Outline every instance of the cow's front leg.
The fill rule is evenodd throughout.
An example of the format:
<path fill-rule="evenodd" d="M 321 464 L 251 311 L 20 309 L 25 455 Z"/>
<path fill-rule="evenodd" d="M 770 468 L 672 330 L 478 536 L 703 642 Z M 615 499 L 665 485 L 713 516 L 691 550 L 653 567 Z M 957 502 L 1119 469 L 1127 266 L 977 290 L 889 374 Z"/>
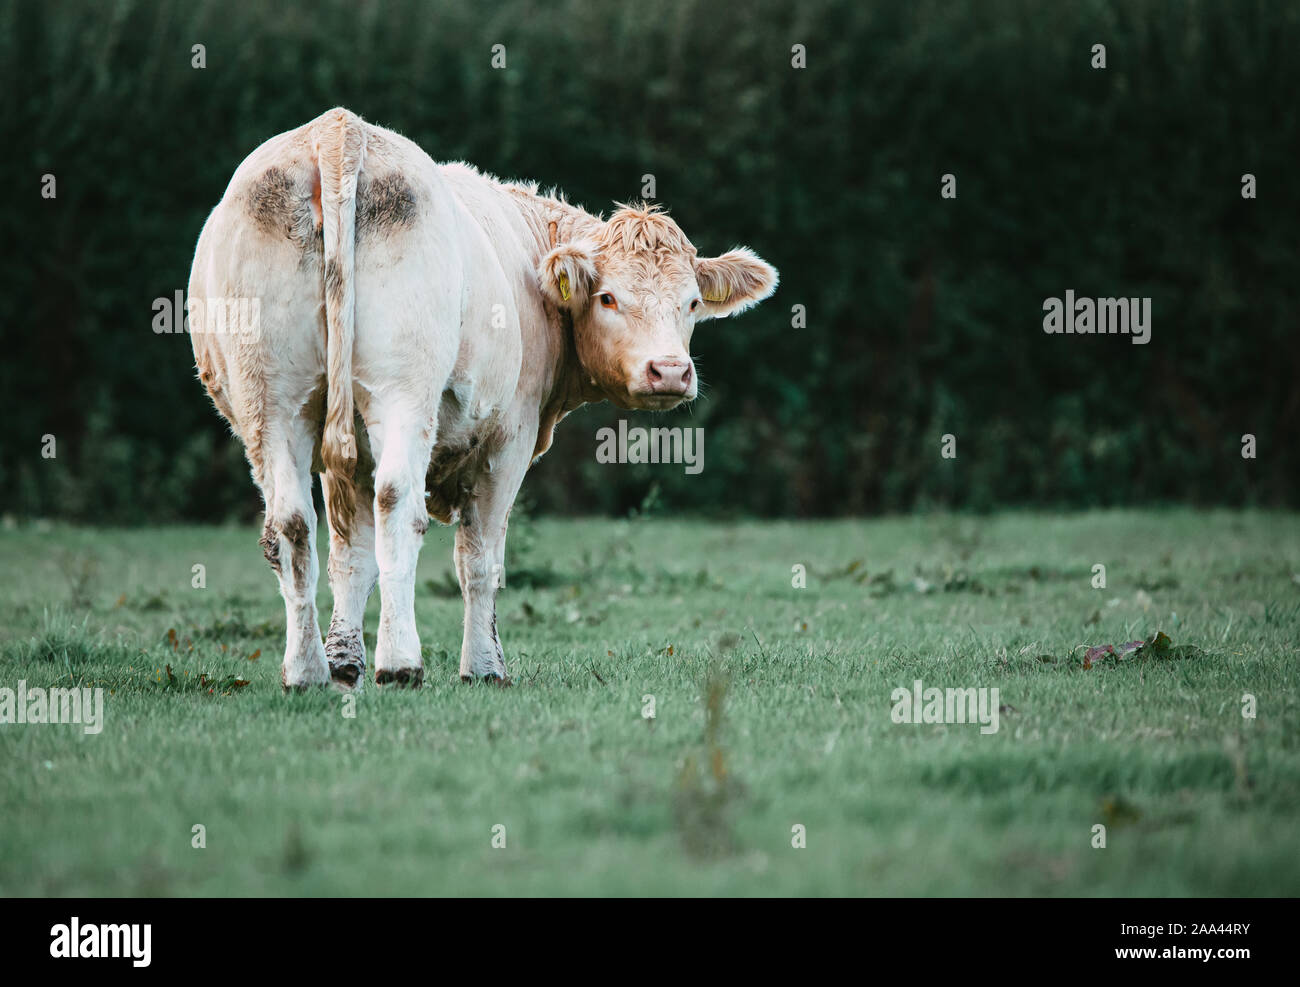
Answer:
<path fill-rule="evenodd" d="M 371 428 L 371 437 L 377 458 L 375 478 L 375 550 L 381 599 L 381 613 L 375 653 L 376 683 L 420 687 L 423 679 L 422 655 L 414 614 L 414 589 L 418 556 L 428 524 L 424 482 L 436 425 L 431 415 L 423 419 L 417 414 L 394 413 L 391 409 L 382 416 L 381 423 Z"/>
<path fill-rule="evenodd" d="M 491 468 L 482 476 L 470 501 L 462 511 L 455 541 L 455 561 L 465 607 L 460 675 L 463 682 L 478 678 L 493 679 L 504 684 L 509 682 L 497 628 L 495 601 L 497 590 L 505 583 L 504 555 L 509 513 L 531 456 L 532 443 L 521 440 L 510 444 L 500 452 L 489 457 Z"/>

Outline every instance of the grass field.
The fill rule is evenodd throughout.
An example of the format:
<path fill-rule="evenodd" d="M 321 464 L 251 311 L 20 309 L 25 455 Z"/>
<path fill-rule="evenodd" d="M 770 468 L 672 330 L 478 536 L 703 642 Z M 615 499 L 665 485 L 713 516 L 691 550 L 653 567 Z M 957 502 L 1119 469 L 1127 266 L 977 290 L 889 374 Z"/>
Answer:
<path fill-rule="evenodd" d="M 103 732 L 89 736 L 77 725 L 0 725 L 0 895 L 826 894 L 879 895 L 1290 895 L 1300 894 L 1300 674 L 1300 517 L 1289 514 L 1175 511 L 728 524 L 643 520 L 528 521 L 511 528 L 516 554 L 498 610 L 514 687 L 466 686 L 457 680 L 462 604 L 451 588 L 451 530 L 431 529 L 422 555 L 417 610 L 427 661 L 423 691 L 379 691 L 371 683 L 351 708 L 337 692 L 283 695 L 278 681 L 284 610 L 251 528 L 97 530 L 26 526 L 0 533 L 0 687 L 88 684 L 106 689 Z M 920 678 L 927 687 L 998 687 L 1004 711 L 993 735 L 972 724 L 895 724 L 890 693 Z M 1162 630 L 1179 657 L 1136 657 L 1084 667 L 1082 646 L 1145 639 Z M 793 565 L 807 566 L 807 588 L 792 588 Z M 1093 588 L 1093 564 L 1105 564 L 1107 588 Z M 806 849 L 791 847 L 794 825 L 806 826 Z M 372 649 L 378 597 L 371 600 L 367 642 Z M 1106 848 L 1092 848 L 1095 825 L 1106 825 Z M 1256 697 L 1257 717 L 1242 716 L 1245 693 Z M 205 566 L 205 588 L 192 588 L 193 565 Z M 206 848 L 192 848 L 194 826 L 204 826 Z M 505 826 L 505 848 L 491 846 L 496 825 Z"/>

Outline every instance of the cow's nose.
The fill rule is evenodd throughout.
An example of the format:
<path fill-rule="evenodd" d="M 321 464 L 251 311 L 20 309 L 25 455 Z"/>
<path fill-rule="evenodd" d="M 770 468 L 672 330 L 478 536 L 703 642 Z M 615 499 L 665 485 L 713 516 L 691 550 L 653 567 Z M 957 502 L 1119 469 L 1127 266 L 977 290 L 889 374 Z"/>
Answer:
<path fill-rule="evenodd" d="M 656 393 L 684 395 L 689 393 L 693 378 L 693 368 L 690 361 L 673 358 L 655 359 L 648 361 L 646 368 L 646 376 L 651 392 Z"/>

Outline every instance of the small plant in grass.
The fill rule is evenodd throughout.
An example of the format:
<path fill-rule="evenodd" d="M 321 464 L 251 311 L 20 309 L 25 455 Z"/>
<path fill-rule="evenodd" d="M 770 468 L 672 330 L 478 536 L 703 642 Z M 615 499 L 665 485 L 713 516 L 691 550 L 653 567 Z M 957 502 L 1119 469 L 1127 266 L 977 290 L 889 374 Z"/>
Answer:
<path fill-rule="evenodd" d="M 676 822 L 685 847 L 692 854 L 703 858 L 735 853 L 737 845 L 731 822 L 731 811 L 743 788 L 730 769 L 726 750 L 722 743 L 725 701 L 729 683 L 727 676 L 714 663 L 710 668 L 704 692 L 706 722 L 702 749 L 688 754 L 678 777 L 674 805 Z"/>
<path fill-rule="evenodd" d="M 287 874 L 298 874 L 305 870 L 310 863 L 312 855 L 304 841 L 300 825 L 295 821 L 289 825 L 286 835 L 281 861 L 282 871 Z"/>
<path fill-rule="evenodd" d="M 57 555 L 58 565 L 69 585 L 71 607 L 80 610 L 90 609 L 93 604 L 92 587 L 99 574 L 100 562 L 98 555 L 71 550 L 65 550 Z"/>

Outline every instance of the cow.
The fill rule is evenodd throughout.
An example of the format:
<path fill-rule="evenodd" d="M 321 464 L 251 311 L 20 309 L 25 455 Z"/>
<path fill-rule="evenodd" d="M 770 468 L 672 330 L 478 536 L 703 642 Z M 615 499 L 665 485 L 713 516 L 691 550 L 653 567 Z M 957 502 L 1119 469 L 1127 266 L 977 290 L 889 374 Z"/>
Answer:
<path fill-rule="evenodd" d="M 558 420 L 586 402 L 609 400 L 621 408 L 665 411 L 697 397 L 699 382 L 688 348 L 696 322 L 736 314 L 771 295 L 778 272 L 746 247 L 703 258 L 669 215 L 647 204 L 621 205 L 605 220 L 531 184 L 502 181 L 463 163 L 436 164 L 417 144 L 340 107 L 262 144 L 240 165 L 199 236 L 185 304 L 198 376 L 216 408 L 240 439 L 266 509 L 261 543 L 284 598 L 287 628 L 281 679 L 286 690 L 330 684 L 353 691 L 367 678 L 362 615 L 376 583 L 382 603 L 374 657 L 374 682 L 418 688 L 424 671 L 414 612 L 416 562 L 430 518 L 456 525 L 454 562 L 465 606 L 459 677 L 510 682 L 496 625 L 495 597 L 502 580 L 508 516 L 527 469 L 550 447 Z M 312 474 L 320 474 L 329 534 L 328 574 L 334 610 L 322 645 L 315 600 L 318 568 Z"/>

